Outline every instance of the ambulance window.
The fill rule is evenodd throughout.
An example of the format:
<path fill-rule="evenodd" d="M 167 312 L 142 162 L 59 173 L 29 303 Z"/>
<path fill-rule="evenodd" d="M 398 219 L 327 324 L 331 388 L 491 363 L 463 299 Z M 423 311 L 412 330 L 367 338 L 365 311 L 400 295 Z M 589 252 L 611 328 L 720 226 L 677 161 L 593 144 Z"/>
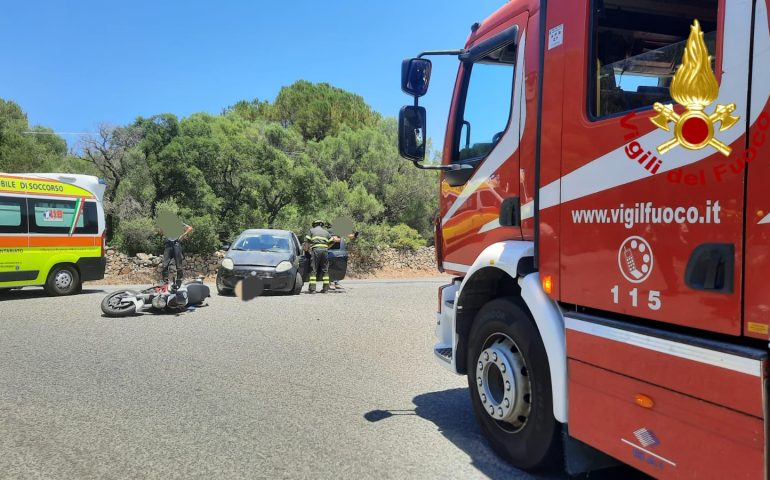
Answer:
<path fill-rule="evenodd" d="M 26 219 L 24 203 L 24 200 L 10 197 L 0 197 L 0 233 L 27 233 Z"/>
<path fill-rule="evenodd" d="M 72 200 L 55 200 L 29 199 L 30 233 L 68 234 L 76 217 L 76 202 Z M 96 206 L 93 202 L 85 202 L 82 211 L 78 217 L 74 233 L 94 234 L 98 233 L 98 218 Z"/>
<path fill-rule="evenodd" d="M 465 91 L 458 115 L 455 138 L 455 149 L 451 163 L 470 164 L 475 167 L 489 154 L 506 130 L 510 118 L 514 77 L 514 66 L 516 50 L 514 43 L 503 46 L 471 64 L 466 64 L 465 83 Z"/>
<path fill-rule="evenodd" d="M 694 19 L 699 20 L 709 52 L 712 57 L 712 70 L 715 70 L 718 6 L 718 0 L 593 0 L 592 52 L 589 58 L 589 111 L 594 118 L 619 114 L 633 110 L 651 108 L 655 102 L 671 102 L 669 86 L 677 68 L 681 63 L 685 45 Z"/>
<path fill-rule="evenodd" d="M 84 206 L 81 219 L 75 233 L 84 234 L 98 234 L 98 216 L 96 204 L 93 202 L 86 202 Z"/>

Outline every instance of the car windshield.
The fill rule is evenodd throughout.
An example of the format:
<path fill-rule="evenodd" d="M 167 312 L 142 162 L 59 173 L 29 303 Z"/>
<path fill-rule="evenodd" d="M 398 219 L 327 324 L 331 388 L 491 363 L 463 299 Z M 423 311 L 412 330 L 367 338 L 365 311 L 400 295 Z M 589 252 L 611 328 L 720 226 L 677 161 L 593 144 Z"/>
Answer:
<path fill-rule="evenodd" d="M 273 234 L 254 234 L 240 237 L 233 246 L 232 250 L 260 251 L 281 252 L 290 252 L 290 239 L 287 235 Z"/>

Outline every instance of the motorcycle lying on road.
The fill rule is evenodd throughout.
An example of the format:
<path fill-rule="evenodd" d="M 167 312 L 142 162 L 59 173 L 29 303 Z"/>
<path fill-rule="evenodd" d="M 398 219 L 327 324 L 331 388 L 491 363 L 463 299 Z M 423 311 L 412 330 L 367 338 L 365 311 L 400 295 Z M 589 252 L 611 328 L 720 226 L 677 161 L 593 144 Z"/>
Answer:
<path fill-rule="evenodd" d="M 191 306 L 200 306 L 210 295 L 210 288 L 198 280 L 185 283 L 177 289 L 173 289 L 173 284 L 156 285 L 141 291 L 127 290 L 121 290 L 111 293 L 101 301 L 101 309 L 106 316 L 113 317 L 125 317 L 145 311 L 156 313 L 164 311 L 171 312 L 180 312 Z"/>

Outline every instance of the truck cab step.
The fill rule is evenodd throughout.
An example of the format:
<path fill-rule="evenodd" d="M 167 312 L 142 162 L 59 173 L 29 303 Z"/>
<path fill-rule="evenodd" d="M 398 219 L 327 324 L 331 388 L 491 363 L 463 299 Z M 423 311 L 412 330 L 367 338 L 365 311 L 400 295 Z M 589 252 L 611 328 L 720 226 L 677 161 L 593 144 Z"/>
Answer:
<path fill-rule="evenodd" d="M 453 352 L 451 347 L 434 347 L 434 354 L 440 359 L 448 363 L 452 363 Z"/>

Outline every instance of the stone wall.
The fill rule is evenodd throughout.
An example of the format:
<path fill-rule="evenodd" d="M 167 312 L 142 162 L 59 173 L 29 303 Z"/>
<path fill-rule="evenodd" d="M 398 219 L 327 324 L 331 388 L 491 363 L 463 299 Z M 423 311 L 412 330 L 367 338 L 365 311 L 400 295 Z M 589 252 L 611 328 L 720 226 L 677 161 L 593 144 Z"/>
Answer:
<path fill-rule="evenodd" d="M 394 249 L 387 247 L 376 250 L 376 253 L 364 259 L 357 258 L 353 256 L 349 259 L 348 274 L 352 277 L 376 276 L 381 273 L 390 274 L 402 273 L 406 274 L 413 273 L 438 274 L 435 258 L 435 247 L 425 247 L 419 248 L 414 251 Z"/>
<path fill-rule="evenodd" d="M 132 257 L 111 248 L 107 249 L 107 257 L 106 280 L 115 278 L 130 279 L 141 282 L 153 282 L 162 280 L 162 256 L 140 253 Z M 206 277 L 213 278 L 225 252 L 220 251 L 210 256 L 186 256 L 184 262 L 185 278 Z M 173 260 L 170 269 L 170 279 L 175 277 L 175 268 Z"/>
<path fill-rule="evenodd" d="M 390 248 L 380 249 L 373 255 L 367 257 L 365 261 L 352 254 L 349 259 L 347 276 L 357 278 L 382 275 L 411 275 L 415 274 L 426 275 L 438 273 L 435 262 L 435 251 L 433 247 L 425 247 L 412 251 L 401 251 Z M 148 283 L 161 281 L 162 256 L 140 253 L 131 257 L 112 248 L 107 249 L 107 267 L 105 281 L 121 283 Z M 186 256 L 184 264 L 186 278 L 202 277 L 213 279 L 224 255 L 224 251 L 219 251 L 209 256 Z M 170 278 L 175 278 L 174 262 L 171 263 Z"/>

